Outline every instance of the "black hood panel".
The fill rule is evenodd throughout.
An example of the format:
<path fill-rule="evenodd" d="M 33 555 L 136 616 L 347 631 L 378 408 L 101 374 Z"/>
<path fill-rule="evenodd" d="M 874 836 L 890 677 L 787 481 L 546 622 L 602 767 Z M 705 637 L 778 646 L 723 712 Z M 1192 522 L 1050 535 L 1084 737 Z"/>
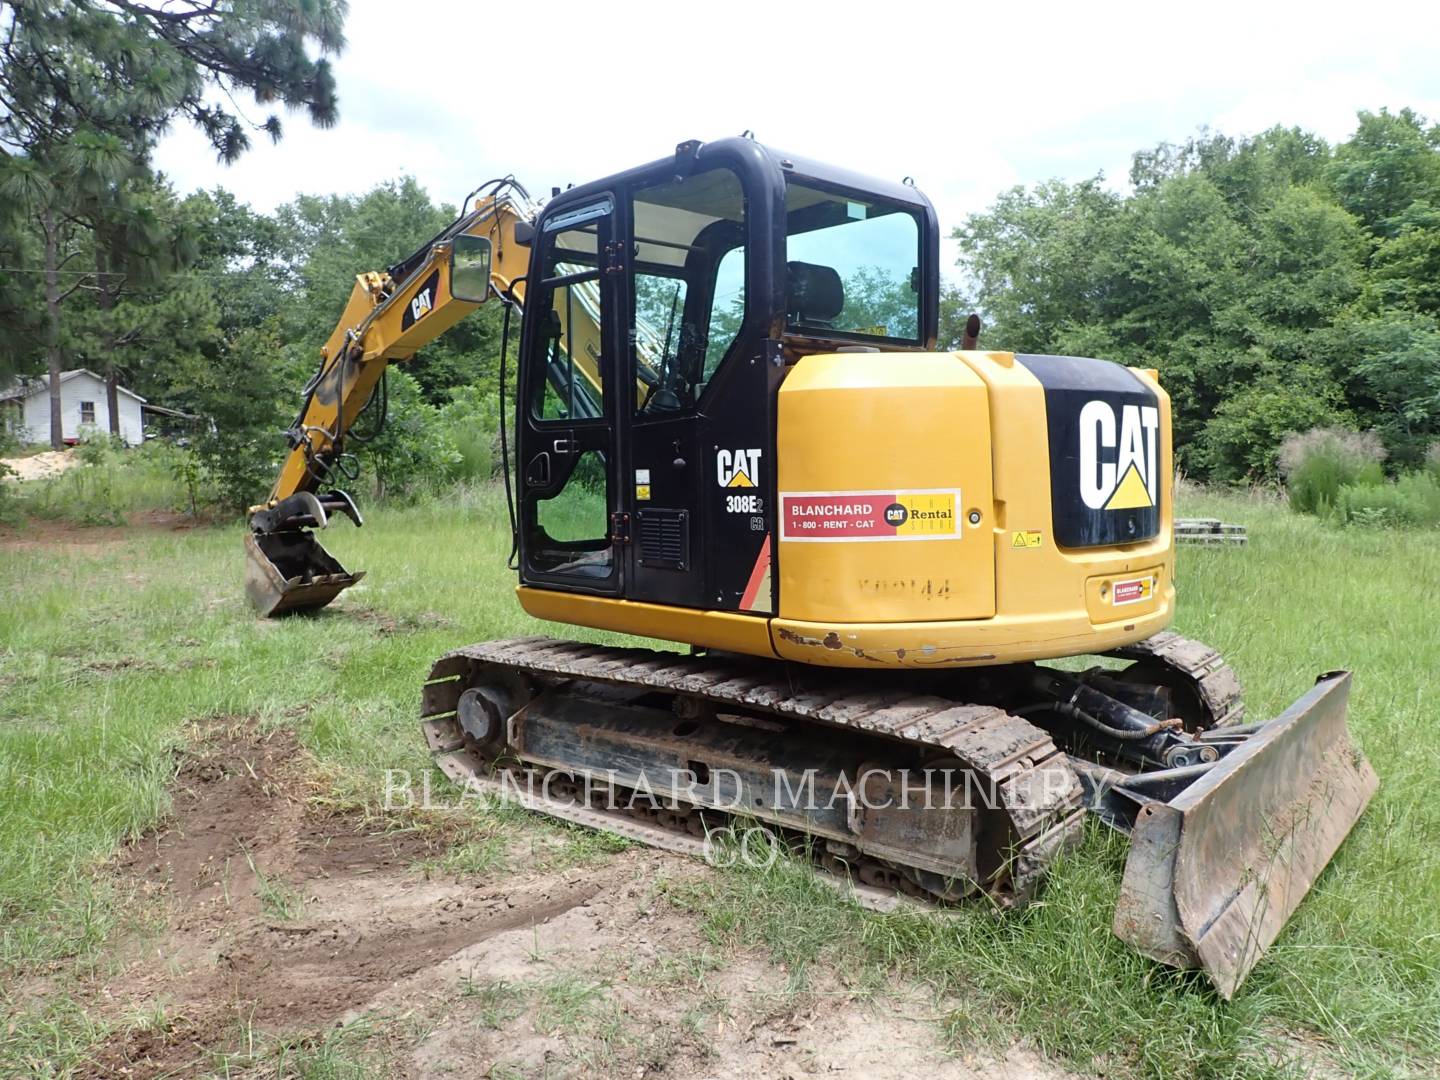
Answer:
<path fill-rule="evenodd" d="M 1086 358 L 1040 355 L 1016 355 L 1016 360 L 1044 386 L 1051 474 L 1052 527 L 1059 546 L 1080 548 L 1126 544 L 1153 538 L 1160 531 L 1160 503 L 1165 491 L 1159 404 L 1157 396 L 1129 370 L 1113 362 Z"/>

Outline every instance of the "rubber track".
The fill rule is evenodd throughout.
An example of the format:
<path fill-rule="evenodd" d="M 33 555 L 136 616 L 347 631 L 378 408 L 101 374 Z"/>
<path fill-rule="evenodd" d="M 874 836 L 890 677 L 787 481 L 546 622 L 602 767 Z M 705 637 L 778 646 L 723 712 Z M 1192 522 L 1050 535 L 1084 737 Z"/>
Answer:
<path fill-rule="evenodd" d="M 464 737 L 453 714 L 461 692 L 479 676 L 477 665 L 491 665 L 542 680 L 571 678 L 657 690 L 778 717 L 863 732 L 926 748 L 956 759 L 996 786 L 1016 843 L 1007 876 L 984 885 L 994 899 L 1006 904 L 1027 901 L 1055 858 L 1080 838 L 1084 815 L 1081 785 L 1047 732 L 994 706 L 962 703 L 936 695 L 907 692 L 899 682 L 870 672 L 861 677 L 825 671 L 822 675 L 772 661 L 729 654 L 697 656 L 530 637 L 480 643 L 448 653 L 436 662 L 422 696 L 422 728 L 437 763 L 452 779 L 475 773 L 484 763 L 464 748 Z"/>
<path fill-rule="evenodd" d="M 1241 723 L 1244 716 L 1241 681 L 1218 651 L 1202 642 L 1184 637 L 1171 631 L 1164 631 L 1145 640 L 1109 652 L 1104 655 L 1125 659 L 1157 662 L 1183 675 L 1194 684 L 1209 714 L 1207 728 Z"/>

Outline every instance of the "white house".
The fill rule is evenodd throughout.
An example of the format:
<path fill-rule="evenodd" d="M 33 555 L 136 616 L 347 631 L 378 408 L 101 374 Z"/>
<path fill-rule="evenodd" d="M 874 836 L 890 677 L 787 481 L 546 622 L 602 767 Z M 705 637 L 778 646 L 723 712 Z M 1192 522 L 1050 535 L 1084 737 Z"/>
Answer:
<path fill-rule="evenodd" d="M 79 441 L 83 428 L 103 434 L 111 430 L 105 379 L 84 368 L 62 372 L 61 377 L 62 437 L 67 444 Z M 28 442 L 45 443 L 50 441 L 50 407 L 48 374 L 0 392 L 0 417 Z M 126 388 L 118 387 L 119 433 L 128 445 L 137 445 L 144 440 L 142 410 L 145 400 Z"/>

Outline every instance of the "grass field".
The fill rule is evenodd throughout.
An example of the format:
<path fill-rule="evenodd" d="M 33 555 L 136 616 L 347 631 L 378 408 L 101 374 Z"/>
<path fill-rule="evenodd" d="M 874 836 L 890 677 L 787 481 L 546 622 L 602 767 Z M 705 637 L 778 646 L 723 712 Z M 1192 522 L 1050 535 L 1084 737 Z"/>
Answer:
<path fill-rule="evenodd" d="M 1188 494 L 1180 511 L 1246 523 L 1252 540 L 1246 550 L 1181 549 L 1179 630 L 1221 648 L 1243 677 L 1251 716 L 1273 716 L 1329 668 L 1355 670 L 1350 725 L 1382 777 L 1380 795 L 1296 917 L 1233 1003 L 1223 1003 L 1197 978 L 1171 973 L 1127 951 L 1108 931 L 1125 846 L 1098 827 L 1026 912 L 1000 916 L 977 907 L 947 919 L 863 914 L 796 867 L 705 873 L 672 896 L 718 950 L 759 949 L 781 962 L 798 988 L 816 971 L 848 968 L 878 987 L 896 973 L 921 982 L 933 996 L 935 1024 L 957 1050 L 1027 1038 L 1043 1055 L 1079 1072 L 1121 1077 L 1435 1076 L 1440 1073 L 1440 799 L 1432 782 L 1440 759 L 1440 535 L 1429 532 L 1338 530 L 1259 498 Z M 373 509 L 365 530 L 333 529 L 330 549 L 371 576 L 320 617 L 257 622 L 243 603 L 239 528 L 18 529 L 0 541 L 0 999 L 10 1017 L 0 1028 L 0 1074 L 81 1069 L 111 1023 L 86 995 L 87 980 L 114 967 L 131 937 L 142 933 L 152 900 L 127 892 L 110 870 L 112 853 L 167 815 L 178 749 L 203 717 L 254 717 L 263 728 L 294 728 L 321 800 L 378 812 L 386 768 L 425 769 L 415 718 L 417 687 L 435 655 L 466 642 L 541 629 L 513 604 L 503 503 L 485 490 L 449 504 Z M 326 1042 L 324 1063 L 365 1059 Z"/>

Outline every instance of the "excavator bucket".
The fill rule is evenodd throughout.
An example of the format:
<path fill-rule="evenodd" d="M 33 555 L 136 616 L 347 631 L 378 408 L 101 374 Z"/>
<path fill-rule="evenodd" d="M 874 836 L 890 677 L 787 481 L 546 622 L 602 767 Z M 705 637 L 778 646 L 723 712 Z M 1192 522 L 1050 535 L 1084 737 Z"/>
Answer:
<path fill-rule="evenodd" d="M 1245 732 L 1238 745 L 1171 798 L 1145 801 L 1133 820 L 1130 850 L 1114 921 L 1115 934 L 1145 954 L 1175 967 L 1203 969 L 1223 997 L 1230 999 L 1256 962 L 1271 944 L 1354 825 L 1379 785 L 1375 771 L 1352 741 L 1346 723 L 1350 674 L 1340 671 L 1325 676 L 1279 717 Z M 1222 727 L 1207 734 L 1222 739 L 1228 730 Z"/>
<path fill-rule="evenodd" d="M 311 530 L 326 528 L 333 513 L 342 513 L 360 527 L 364 522 L 352 499 L 342 491 L 331 491 L 322 496 L 303 490 L 273 504 L 252 508 L 251 531 L 246 537 L 247 566 L 246 591 L 250 603 L 262 617 L 322 609 L 341 592 L 363 579 L 364 571 L 349 572 L 319 544 Z"/>
<path fill-rule="evenodd" d="M 249 533 L 246 537 L 247 567 L 245 588 L 250 603 L 263 618 L 291 612 L 319 610 L 363 577 L 365 571 L 349 572 L 319 544 L 312 532 L 297 529 L 271 533 Z"/>

